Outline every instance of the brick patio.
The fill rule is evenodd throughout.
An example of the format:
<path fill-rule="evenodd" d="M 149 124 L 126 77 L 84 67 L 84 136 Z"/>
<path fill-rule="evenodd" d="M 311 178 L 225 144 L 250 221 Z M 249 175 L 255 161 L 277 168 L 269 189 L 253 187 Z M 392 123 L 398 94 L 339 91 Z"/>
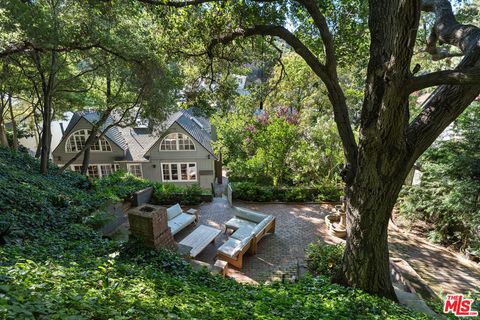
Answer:
<path fill-rule="evenodd" d="M 272 215 L 276 217 L 276 233 L 263 238 L 259 245 L 256 256 L 246 256 L 242 270 L 237 270 L 229 265 L 229 276 L 233 277 L 240 281 L 249 282 L 261 282 L 281 278 L 282 274 L 289 278 L 304 270 L 304 250 L 307 245 L 321 237 L 322 241 L 329 243 L 337 243 L 341 241 L 327 233 L 324 218 L 330 211 L 332 207 L 328 205 L 311 204 L 307 205 L 265 204 L 235 203 L 236 206 L 246 207 L 263 213 Z M 226 221 L 233 217 L 233 213 L 226 199 L 215 197 L 213 202 L 200 207 L 200 223 L 223 230 Z M 227 240 L 227 236 L 222 232 L 213 245 L 209 245 L 196 259 L 213 264 L 217 248 Z M 179 242 L 197 227 L 192 226 L 183 230 L 174 237 Z"/>

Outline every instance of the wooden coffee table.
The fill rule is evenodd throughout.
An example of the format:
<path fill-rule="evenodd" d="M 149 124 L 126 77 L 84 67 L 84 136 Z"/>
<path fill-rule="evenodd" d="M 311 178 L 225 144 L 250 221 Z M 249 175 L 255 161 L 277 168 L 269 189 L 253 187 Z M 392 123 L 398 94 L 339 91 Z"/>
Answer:
<path fill-rule="evenodd" d="M 201 225 L 191 233 L 185 238 L 179 242 L 179 244 L 191 247 L 190 256 L 195 257 L 206 248 L 209 244 L 214 242 L 216 237 L 221 233 L 221 230 L 212 227 Z"/>

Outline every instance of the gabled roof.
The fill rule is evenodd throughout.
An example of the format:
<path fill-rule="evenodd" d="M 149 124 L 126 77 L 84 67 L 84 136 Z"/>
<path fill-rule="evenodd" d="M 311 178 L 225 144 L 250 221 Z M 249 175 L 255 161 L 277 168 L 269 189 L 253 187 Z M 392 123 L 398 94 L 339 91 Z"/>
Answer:
<path fill-rule="evenodd" d="M 167 131 L 175 122 L 182 128 L 195 140 L 204 148 L 216 159 L 211 143 L 212 138 L 211 133 L 211 127 L 210 123 L 208 119 L 200 116 L 194 116 L 193 108 L 186 110 L 181 110 L 173 114 L 164 122 L 162 126 L 163 132 Z M 148 153 L 155 144 L 153 144 L 146 153 Z"/>
<path fill-rule="evenodd" d="M 119 146 L 122 150 L 126 151 L 126 158 L 121 160 L 141 162 L 147 159 L 145 156 L 156 143 L 161 135 L 154 135 L 151 129 L 147 128 L 137 128 L 129 127 L 125 128 L 115 127 L 111 127 L 104 135 Z M 182 128 L 215 158 L 211 143 L 211 126 L 209 120 L 206 118 L 194 115 L 192 108 L 185 110 L 181 110 L 170 115 L 166 121 L 161 126 L 162 132 L 166 132 L 175 122 Z M 74 129 L 78 122 L 83 118 L 93 125 L 99 118 L 100 114 L 96 112 L 76 112 L 72 117 L 64 133 L 63 138 L 67 137 Z M 107 126 L 113 122 L 112 116 L 105 123 L 100 130 L 104 130 Z"/>
<path fill-rule="evenodd" d="M 95 123 L 99 120 L 100 116 L 98 112 L 75 112 L 72 117 L 66 129 L 65 130 L 64 137 L 68 136 L 75 127 L 79 121 L 83 118 L 93 125 Z M 125 140 L 117 127 L 111 127 L 104 135 L 117 145 L 123 150 L 127 150 L 128 146 Z M 107 120 L 100 129 L 102 131 L 109 125 L 114 121 L 110 115 Z"/>
<path fill-rule="evenodd" d="M 202 117 L 194 116 L 191 108 L 183 111 L 181 115 L 177 118 L 176 122 L 188 133 L 199 143 L 211 154 L 214 155 L 211 143 L 211 128 L 210 124 L 208 120 Z M 196 123 L 194 119 L 196 119 L 200 124 Z"/>

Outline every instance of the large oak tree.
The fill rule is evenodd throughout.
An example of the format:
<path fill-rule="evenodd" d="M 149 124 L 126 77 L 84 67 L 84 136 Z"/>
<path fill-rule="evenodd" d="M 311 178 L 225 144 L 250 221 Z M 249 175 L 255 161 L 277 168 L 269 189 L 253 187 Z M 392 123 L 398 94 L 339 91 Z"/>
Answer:
<path fill-rule="evenodd" d="M 480 93 L 480 31 L 477 27 L 458 23 L 448 0 L 369 0 L 368 5 L 368 24 L 370 43 L 367 55 L 368 63 L 358 141 L 354 137 L 344 90 L 340 82 L 337 67 L 347 44 L 339 42 L 336 37 L 343 24 L 352 24 L 357 18 L 338 20 L 335 11 L 328 4 L 345 4 L 349 1 L 329 2 L 310 0 L 297 0 L 285 1 L 263 0 L 224 1 L 218 0 L 139 0 L 150 5 L 172 7 L 180 16 L 184 15 L 202 27 L 201 32 L 193 26 L 183 31 L 187 34 L 197 32 L 199 38 L 209 40 L 201 51 L 197 45 L 195 56 L 205 55 L 212 60 L 216 54 L 225 57 L 225 52 L 219 48 L 233 44 L 241 47 L 243 39 L 257 36 L 281 39 L 301 56 L 326 87 L 344 149 L 345 161 L 343 176 L 346 186 L 348 235 L 341 273 L 337 277 L 337 282 L 361 288 L 371 293 L 396 299 L 389 273 L 389 257 L 387 237 L 388 224 L 394 204 L 407 174 L 416 160 L 451 122 L 456 119 Z M 422 12 L 434 14 L 434 21 L 425 50 L 438 60 L 450 54 L 438 44 L 456 46 L 464 57 L 455 69 L 416 75 L 411 66 Z M 410 116 L 409 96 L 417 90 L 438 86 L 416 116 Z"/>

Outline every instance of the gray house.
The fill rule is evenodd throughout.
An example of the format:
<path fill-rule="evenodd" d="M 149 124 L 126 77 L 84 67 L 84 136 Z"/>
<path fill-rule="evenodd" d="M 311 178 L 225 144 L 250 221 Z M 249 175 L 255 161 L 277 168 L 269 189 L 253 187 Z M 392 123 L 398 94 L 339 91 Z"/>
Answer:
<path fill-rule="evenodd" d="M 215 168 L 219 167 L 211 145 L 212 137 L 212 129 L 208 119 L 194 115 L 191 109 L 179 111 L 169 117 L 162 126 L 163 130 L 157 130 L 144 126 L 122 128 L 118 127 L 111 127 L 95 145 L 91 147 L 88 175 L 94 177 L 104 177 L 119 169 L 125 170 L 137 176 L 166 183 L 173 183 L 180 186 L 198 184 L 205 189 L 210 188 L 215 178 Z M 84 145 L 92 126 L 99 118 L 98 112 L 83 112 L 74 114 L 67 127 L 60 142 L 52 153 L 54 162 L 61 166 L 70 160 Z M 79 157 L 70 168 L 75 171 L 80 171 L 83 157 Z M 112 119 L 108 119 L 106 126 Z"/>

